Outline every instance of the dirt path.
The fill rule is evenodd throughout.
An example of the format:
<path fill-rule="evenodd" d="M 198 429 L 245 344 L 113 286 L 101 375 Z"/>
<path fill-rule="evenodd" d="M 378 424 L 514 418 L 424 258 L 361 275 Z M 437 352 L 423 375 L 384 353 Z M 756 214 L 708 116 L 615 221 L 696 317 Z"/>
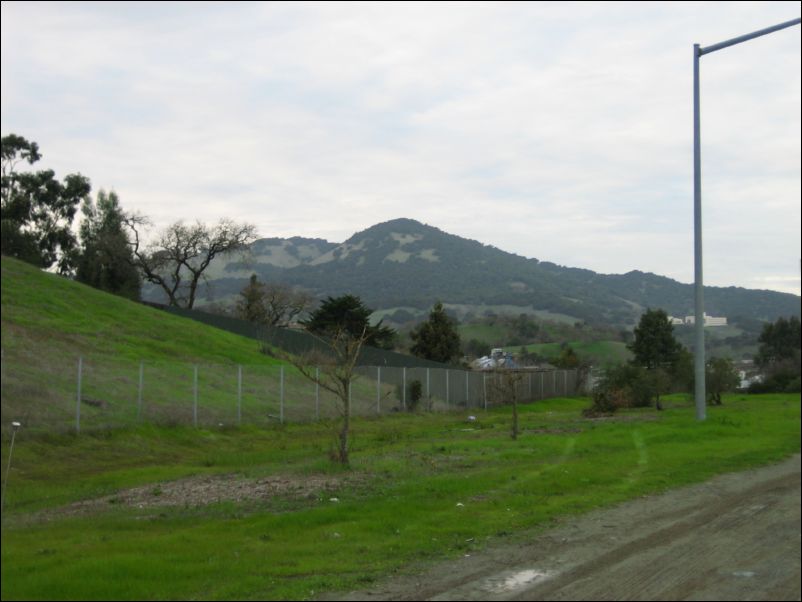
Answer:
<path fill-rule="evenodd" d="M 719 476 L 705 483 L 639 499 L 573 519 L 523 544 L 492 548 L 471 556 L 439 564 L 416 575 L 397 577 L 365 591 L 351 592 L 338 599 L 365 600 L 800 600 L 800 455 L 781 463 L 756 470 Z"/>

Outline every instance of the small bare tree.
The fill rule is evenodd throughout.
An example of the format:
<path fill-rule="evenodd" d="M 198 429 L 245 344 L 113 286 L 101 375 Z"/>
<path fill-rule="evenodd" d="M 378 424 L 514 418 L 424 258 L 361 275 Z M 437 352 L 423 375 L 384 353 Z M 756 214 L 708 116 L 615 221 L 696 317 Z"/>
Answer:
<path fill-rule="evenodd" d="M 280 357 L 290 362 L 308 379 L 318 384 L 324 389 L 334 394 L 337 400 L 337 409 L 341 419 L 339 430 L 337 436 L 337 461 L 345 466 L 349 464 L 350 423 L 351 417 L 351 388 L 357 376 L 355 371 L 358 358 L 362 348 L 369 335 L 365 328 L 359 336 L 354 336 L 344 328 L 340 328 L 330 337 L 325 339 L 315 336 L 322 346 L 299 356 L 293 356 L 285 352 L 279 352 Z"/>
<path fill-rule="evenodd" d="M 130 244 L 134 258 L 133 263 L 142 273 L 144 279 L 160 287 L 168 297 L 169 305 L 190 308 L 194 306 L 198 286 L 205 270 L 218 254 L 244 250 L 256 237 L 256 226 L 248 223 L 237 223 L 227 218 L 222 219 L 214 226 L 208 226 L 198 221 L 192 225 L 185 225 L 181 220 L 166 228 L 153 243 L 144 248 L 141 239 L 141 230 L 152 223 L 147 217 L 139 215 L 127 215 L 123 222 L 130 234 Z"/>
<path fill-rule="evenodd" d="M 314 298 L 309 294 L 300 290 L 295 290 L 287 285 L 280 283 L 262 283 L 254 273 L 250 278 L 249 283 L 240 291 L 238 300 L 234 309 L 236 316 L 258 325 L 273 327 L 285 327 L 291 324 L 295 318 L 311 306 Z"/>
<path fill-rule="evenodd" d="M 492 371 L 493 378 L 492 382 L 492 386 L 500 403 L 509 403 L 512 407 L 512 415 L 511 438 L 516 441 L 520 433 L 518 410 L 518 391 L 521 383 L 525 376 L 524 372 L 507 368 L 497 368 Z"/>

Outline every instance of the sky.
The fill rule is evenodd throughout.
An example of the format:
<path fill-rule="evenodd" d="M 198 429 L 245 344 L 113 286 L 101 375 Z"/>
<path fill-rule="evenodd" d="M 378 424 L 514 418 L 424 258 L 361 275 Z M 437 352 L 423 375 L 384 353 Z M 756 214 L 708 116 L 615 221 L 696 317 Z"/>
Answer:
<path fill-rule="evenodd" d="M 224 217 L 255 223 L 261 237 L 313 237 L 339 242 L 377 223 L 404 217 L 523 256 L 604 273 L 650 272 L 693 283 L 692 50 L 799 17 L 800 2 L 514 2 L 466 3 L 8 2 L 2 2 L 2 136 L 14 133 L 38 143 L 43 157 L 35 168 L 54 170 L 59 178 L 76 171 L 90 178 L 94 189 L 116 190 L 124 209 L 151 217 L 155 232 L 178 220 L 213 223 Z M 800 26 L 796 26 L 701 57 L 702 194 L 705 284 L 776 290 L 800 295 L 800 197 Z"/>

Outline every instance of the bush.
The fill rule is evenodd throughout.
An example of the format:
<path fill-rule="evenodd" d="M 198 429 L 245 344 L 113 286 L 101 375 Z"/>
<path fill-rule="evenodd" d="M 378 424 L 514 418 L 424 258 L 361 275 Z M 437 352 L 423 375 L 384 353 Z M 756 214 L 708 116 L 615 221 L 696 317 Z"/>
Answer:
<path fill-rule="evenodd" d="M 420 401 L 423 395 L 423 388 L 420 380 L 413 380 L 407 383 L 406 394 L 406 398 L 404 398 L 404 393 L 403 388 L 400 384 L 396 388 L 396 396 L 400 403 L 405 400 L 407 410 L 413 412 L 417 410 Z"/>

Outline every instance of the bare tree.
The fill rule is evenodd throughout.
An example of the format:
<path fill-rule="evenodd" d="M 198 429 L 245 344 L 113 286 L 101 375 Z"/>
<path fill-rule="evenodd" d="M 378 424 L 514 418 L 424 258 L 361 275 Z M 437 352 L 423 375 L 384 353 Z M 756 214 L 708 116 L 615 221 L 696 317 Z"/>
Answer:
<path fill-rule="evenodd" d="M 295 290 L 282 283 L 273 283 L 267 284 L 259 281 L 254 273 L 250 278 L 249 282 L 242 290 L 235 307 L 235 312 L 238 317 L 261 326 L 278 327 L 288 326 L 296 317 L 311 306 L 313 297 L 307 293 L 299 290 Z"/>
<path fill-rule="evenodd" d="M 509 403 L 512 407 L 512 415 L 511 438 L 516 441 L 520 433 L 518 410 L 518 390 L 525 376 L 524 372 L 507 368 L 498 368 L 492 371 L 493 378 L 492 387 L 498 396 L 498 400 L 502 403 Z"/>
<path fill-rule="evenodd" d="M 279 352 L 280 357 L 291 362 L 306 378 L 318 384 L 324 389 L 334 394 L 337 399 L 337 408 L 341 421 L 337 437 L 337 449 L 336 460 L 343 465 L 349 465 L 349 452 L 351 409 L 351 388 L 357 376 L 355 372 L 356 364 L 362 347 L 369 336 L 366 328 L 359 336 L 354 336 L 342 327 L 331 338 L 323 339 L 315 336 L 322 345 L 319 349 L 308 352 L 300 356 L 292 356 L 285 352 Z"/>
<path fill-rule="evenodd" d="M 198 287 L 206 268 L 219 253 L 242 251 L 256 238 L 256 226 L 248 223 L 237 223 L 227 218 L 221 219 L 215 226 L 208 226 L 198 221 L 191 226 L 179 221 L 166 228 L 151 244 L 144 248 L 141 239 L 141 230 L 152 223 L 147 217 L 139 215 L 127 215 L 123 223 L 130 232 L 130 242 L 134 258 L 133 263 L 142 272 L 144 279 L 160 287 L 166 294 L 171 306 L 193 308 Z"/>

